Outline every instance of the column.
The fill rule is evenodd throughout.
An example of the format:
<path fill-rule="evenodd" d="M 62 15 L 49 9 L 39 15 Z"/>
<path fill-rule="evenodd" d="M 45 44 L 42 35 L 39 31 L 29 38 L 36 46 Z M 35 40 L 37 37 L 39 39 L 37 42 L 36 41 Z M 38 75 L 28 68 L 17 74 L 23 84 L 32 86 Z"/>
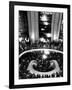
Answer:
<path fill-rule="evenodd" d="M 28 20 L 28 25 L 29 33 L 29 37 L 32 43 L 35 43 L 35 41 L 39 40 L 39 28 L 38 24 L 39 26 L 38 21 L 38 12 L 30 11 L 27 12 Z"/>
<path fill-rule="evenodd" d="M 58 41 L 59 37 L 60 27 L 61 25 L 62 13 L 53 13 L 52 18 L 51 30 L 52 36 L 51 40 Z"/>

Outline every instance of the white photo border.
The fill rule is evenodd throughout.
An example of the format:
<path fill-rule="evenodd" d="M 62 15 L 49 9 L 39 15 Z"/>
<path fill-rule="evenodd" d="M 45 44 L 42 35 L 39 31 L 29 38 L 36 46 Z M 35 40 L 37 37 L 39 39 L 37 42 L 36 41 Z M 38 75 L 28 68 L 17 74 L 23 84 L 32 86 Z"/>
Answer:
<path fill-rule="evenodd" d="M 61 8 L 47 7 L 42 7 L 28 6 L 21 6 L 17 5 L 15 6 L 14 7 L 14 85 L 20 85 L 31 84 L 35 84 L 48 83 L 52 83 L 63 82 L 67 82 L 67 76 L 68 78 L 67 73 L 67 56 L 66 58 L 67 55 L 67 51 L 68 53 L 67 48 L 67 27 L 68 29 L 67 25 L 67 21 L 68 23 L 67 18 L 67 8 Z M 19 65 L 19 53 L 18 44 L 19 46 L 18 40 L 19 26 L 19 15 L 18 17 L 19 13 L 19 10 L 26 11 L 42 11 L 55 12 L 59 12 L 63 13 L 63 28 L 64 38 L 63 43 L 64 41 L 63 48 L 63 69 L 64 73 L 63 71 L 63 77 L 56 78 L 58 77 L 54 78 L 48 78 L 34 79 L 19 79 L 18 75 L 19 76 L 18 72 L 19 70 L 18 63 Z"/>

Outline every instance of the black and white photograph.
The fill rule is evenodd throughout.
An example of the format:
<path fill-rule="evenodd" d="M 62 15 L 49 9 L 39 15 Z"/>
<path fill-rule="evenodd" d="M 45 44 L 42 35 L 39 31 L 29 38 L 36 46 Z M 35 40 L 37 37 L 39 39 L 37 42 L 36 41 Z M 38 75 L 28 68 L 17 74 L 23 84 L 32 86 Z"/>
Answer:
<path fill-rule="evenodd" d="M 22 5 L 21 6 L 16 4 L 16 6 L 14 3 L 14 22 L 13 20 L 14 26 L 14 62 L 13 61 L 14 65 L 14 85 L 25 85 L 26 88 L 26 85 L 33 85 L 33 83 L 35 87 L 36 83 L 38 87 L 38 84 L 46 84 L 46 86 L 50 85 L 50 86 L 56 83 L 59 83 L 56 85 L 69 84 L 69 68 L 68 63 L 71 61 L 68 61 L 68 41 L 68 28 L 69 28 L 68 24 L 69 20 L 68 19 L 68 15 L 69 15 L 67 10 L 69 9 L 69 5 L 68 8 L 65 6 L 60 7 L 62 6 L 61 5 L 58 7 L 52 7 L 52 4 L 48 6 L 48 4 L 44 4 L 40 6 L 40 4 L 29 4 L 28 2 L 28 5 L 24 3 L 24 6 L 21 2 Z"/>
<path fill-rule="evenodd" d="M 49 12 L 26 11 L 19 11 L 19 79 L 23 79 L 40 78 L 50 78 L 63 77 L 63 13 Z"/>

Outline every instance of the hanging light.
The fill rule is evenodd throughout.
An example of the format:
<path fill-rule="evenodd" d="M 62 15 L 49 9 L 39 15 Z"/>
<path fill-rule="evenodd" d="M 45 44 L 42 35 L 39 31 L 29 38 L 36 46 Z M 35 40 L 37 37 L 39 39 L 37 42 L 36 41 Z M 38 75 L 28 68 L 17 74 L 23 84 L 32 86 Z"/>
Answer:
<path fill-rule="evenodd" d="M 48 25 L 50 24 L 47 22 L 43 22 L 43 24 L 47 26 Z"/>
<path fill-rule="evenodd" d="M 39 18 L 41 18 L 41 21 L 47 21 L 47 16 L 45 15 L 43 15 Z"/>
<path fill-rule="evenodd" d="M 48 37 L 51 37 L 53 35 L 50 33 L 44 34 Z"/>
<path fill-rule="evenodd" d="M 40 29 L 43 31 L 46 29 L 42 28 Z"/>
<path fill-rule="evenodd" d="M 43 54 L 42 58 L 45 59 L 47 58 L 47 55 L 45 54 Z"/>
<path fill-rule="evenodd" d="M 46 54 L 46 55 L 51 53 L 47 50 L 44 50 L 44 54 Z"/>

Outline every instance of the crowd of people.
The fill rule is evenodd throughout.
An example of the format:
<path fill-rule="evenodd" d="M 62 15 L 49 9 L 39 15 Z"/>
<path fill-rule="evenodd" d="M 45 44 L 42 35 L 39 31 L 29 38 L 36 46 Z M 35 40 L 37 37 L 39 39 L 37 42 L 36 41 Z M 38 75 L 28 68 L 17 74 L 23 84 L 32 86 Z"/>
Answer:
<path fill-rule="evenodd" d="M 23 53 L 21 52 L 32 49 L 38 49 L 42 48 L 43 50 L 43 48 L 46 49 L 53 49 L 61 51 L 63 51 L 63 41 L 59 40 L 60 41 L 50 41 L 49 39 L 49 42 L 43 42 L 39 41 L 34 43 L 28 42 L 19 42 L 19 53 Z"/>
<path fill-rule="evenodd" d="M 63 54 L 62 53 L 54 52 L 50 51 L 50 54 L 48 54 L 46 59 L 44 59 L 42 58 L 43 52 L 39 51 L 35 51 L 33 52 L 29 52 L 21 56 L 19 60 L 19 79 L 35 78 L 46 78 L 59 77 L 63 77 Z M 34 69 L 41 72 L 48 72 L 53 70 L 53 68 L 49 68 L 50 64 L 50 61 L 53 60 L 57 60 L 58 63 L 61 71 L 62 72 L 58 73 L 56 71 L 56 75 L 54 72 L 51 76 L 49 75 L 44 75 L 46 76 L 42 75 L 42 76 L 38 74 L 36 76 L 34 72 L 33 74 L 28 71 L 27 68 L 29 64 L 32 60 L 36 60 L 37 62 L 37 66 L 33 66 Z"/>

